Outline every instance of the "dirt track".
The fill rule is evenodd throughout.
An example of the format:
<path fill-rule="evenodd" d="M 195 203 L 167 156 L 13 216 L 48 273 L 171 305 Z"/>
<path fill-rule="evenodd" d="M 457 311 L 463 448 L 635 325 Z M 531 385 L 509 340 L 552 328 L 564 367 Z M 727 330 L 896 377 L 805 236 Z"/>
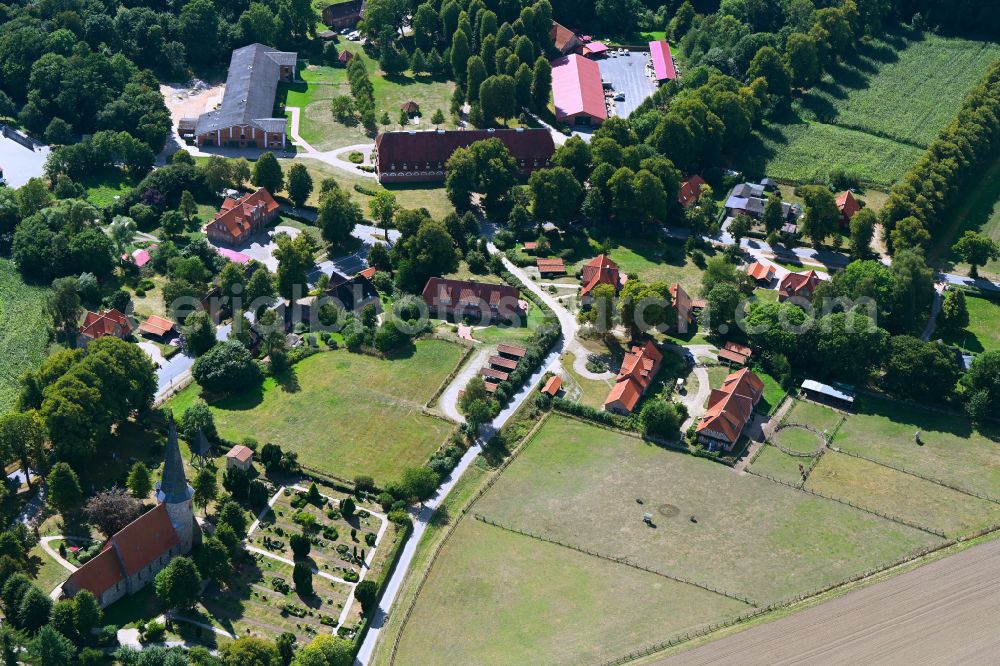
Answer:
<path fill-rule="evenodd" d="M 981 545 L 815 607 L 654 663 L 664 666 L 775 664 L 906 664 L 1000 664 L 1000 539 Z"/>

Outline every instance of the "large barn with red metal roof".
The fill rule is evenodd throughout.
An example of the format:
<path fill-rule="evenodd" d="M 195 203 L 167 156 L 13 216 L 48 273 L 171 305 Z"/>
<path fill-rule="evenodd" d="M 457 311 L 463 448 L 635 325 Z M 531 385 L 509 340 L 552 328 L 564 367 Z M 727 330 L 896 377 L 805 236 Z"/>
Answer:
<path fill-rule="evenodd" d="M 602 124 L 608 117 L 599 64 L 575 53 L 552 61 L 552 88 L 556 119 L 576 125 L 589 125 L 594 126 Z"/>
<path fill-rule="evenodd" d="M 660 83 L 676 79 L 676 70 L 668 43 L 665 41 L 650 41 L 649 46 L 654 72 L 654 78 Z"/>

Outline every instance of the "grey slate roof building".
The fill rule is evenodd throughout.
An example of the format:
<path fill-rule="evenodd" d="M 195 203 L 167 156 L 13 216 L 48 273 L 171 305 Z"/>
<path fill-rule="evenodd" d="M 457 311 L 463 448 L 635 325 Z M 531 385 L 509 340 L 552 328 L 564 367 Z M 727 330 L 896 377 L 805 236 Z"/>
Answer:
<path fill-rule="evenodd" d="M 183 463 L 178 442 L 176 428 L 172 414 L 168 414 L 168 439 L 164 454 L 165 459 L 161 482 L 158 485 L 156 496 L 159 502 L 167 504 L 181 504 L 190 500 L 193 495 L 193 489 L 188 485 L 184 472 Z"/>
<path fill-rule="evenodd" d="M 280 51 L 265 45 L 256 43 L 233 50 L 223 100 L 219 108 L 203 114 L 198 118 L 194 131 L 198 145 L 208 145 L 270 148 L 285 146 L 286 118 L 274 116 L 274 105 L 279 81 L 293 81 L 297 62 L 297 53 Z"/>

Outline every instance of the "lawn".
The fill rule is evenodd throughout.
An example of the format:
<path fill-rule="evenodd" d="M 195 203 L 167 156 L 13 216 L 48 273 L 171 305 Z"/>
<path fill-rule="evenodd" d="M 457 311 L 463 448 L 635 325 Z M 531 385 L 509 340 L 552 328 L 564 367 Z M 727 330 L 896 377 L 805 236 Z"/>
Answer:
<path fill-rule="evenodd" d="M 809 475 L 806 488 L 890 515 L 895 516 L 915 524 L 942 531 L 951 537 L 967 534 L 982 528 L 1000 523 L 1000 504 L 977 498 L 920 478 L 875 463 L 834 452 L 827 452 Z"/>
<path fill-rule="evenodd" d="M 62 584 L 71 573 L 58 563 L 42 549 L 40 544 L 33 547 L 28 554 L 28 572 L 36 586 L 47 594 L 51 592 L 55 587 Z M 55 542 L 51 545 L 57 549 L 59 542 Z"/>
<path fill-rule="evenodd" d="M 379 485 L 395 480 L 406 467 L 423 465 L 452 429 L 451 423 L 422 414 L 421 408 L 456 365 L 463 351 L 459 345 L 439 340 L 419 340 L 412 355 L 390 361 L 344 351 L 325 352 L 313 355 L 294 366 L 294 379 L 280 383 L 269 377 L 261 386 L 211 403 L 220 436 L 235 441 L 251 436 L 262 442 L 273 442 L 298 453 L 300 463 L 350 480 L 357 475 L 371 475 Z M 177 395 L 169 405 L 180 414 L 199 396 L 200 388 L 196 384 Z"/>
<path fill-rule="evenodd" d="M 771 445 L 765 445 L 749 467 L 750 472 L 763 474 L 798 486 L 802 480 L 801 465 L 805 470 L 812 464 L 813 458 L 792 456 Z"/>
<path fill-rule="evenodd" d="M 446 544 L 429 575 L 400 640 L 396 662 L 402 664 L 566 664 L 599 663 L 645 645 L 748 610 L 745 604 L 701 589 L 552 544 L 525 537 L 483 523 L 467 515 Z"/>
<path fill-rule="evenodd" d="M 786 124 L 772 124 L 761 132 L 740 159 L 740 166 L 751 176 L 764 175 L 796 182 L 826 182 L 832 169 L 845 169 L 870 184 L 887 187 L 899 180 L 955 114 L 968 90 L 974 86 L 990 63 L 1000 55 L 1000 45 L 926 34 L 914 40 L 898 36 L 859 45 L 849 58 L 798 101 Z"/>
<path fill-rule="evenodd" d="M 286 105 L 303 109 L 300 121 L 300 135 L 317 150 L 326 151 L 349 145 L 371 143 L 372 139 L 365 135 L 362 125 L 348 126 L 333 119 L 330 101 L 337 96 L 350 94 L 346 68 L 309 63 L 298 73 L 303 82 L 283 84 L 279 92 L 279 100 L 283 92 Z M 445 114 L 446 122 L 440 126 L 454 130 L 454 122 L 449 112 L 454 82 L 435 80 L 426 76 L 414 77 L 406 74 L 388 77 L 379 70 L 377 61 L 371 59 L 357 43 L 341 40 L 336 44 L 339 51 L 351 51 L 364 62 L 373 86 L 376 106 L 376 118 L 381 119 L 383 112 L 388 113 L 391 123 L 383 129 L 399 130 L 400 105 L 410 100 L 417 102 L 423 114 L 419 125 L 406 125 L 407 129 L 431 129 L 430 118 L 438 108 Z"/>
<path fill-rule="evenodd" d="M 475 507 L 475 511 L 502 524 L 598 551 L 745 596 L 765 604 L 808 592 L 895 559 L 938 540 L 930 535 L 751 475 L 740 477 L 724 466 L 703 459 L 659 448 L 634 437 L 617 434 L 586 423 L 552 416 Z M 642 512 L 653 512 L 656 530 L 642 523 Z"/>
<path fill-rule="evenodd" d="M 46 311 L 46 303 L 50 289 L 26 284 L 13 263 L 5 258 L 0 260 L 0 357 L 3 361 L 0 365 L 0 416 L 14 409 L 19 389 L 19 378 L 27 370 L 35 368 L 46 358 L 49 341 L 49 330 L 52 322 Z"/>
<path fill-rule="evenodd" d="M 575 354 L 567 351 L 562 358 L 564 374 L 570 376 L 564 388 L 567 392 L 567 397 L 571 397 L 571 392 L 576 394 L 576 400 L 582 404 L 598 409 L 602 408 L 614 384 L 614 379 L 602 380 L 595 380 L 582 377 L 574 370 Z"/>
<path fill-rule="evenodd" d="M 997 444 L 997 433 L 986 434 L 975 431 L 964 417 L 861 395 L 856 401 L 856 413 L 849 416 L 834 436 L 834 444 L 840 448 L 948 483 L 960 488 L 977 492 L 995 498 L 1000 498 L 1000 448 Z M 919 430 L 922 444 L 915 443 L 915 434 Z"/>
<path fill-rule="evenodd" d="M 964 330 L 956 331 L 938 331 L 940 337 L 947 343 L 977 354 L 982 352 L 1000 350 L 1000 303 L 984 298 L 976 297 L 966 294 L 966 300 L 969 316 L 969 324 Z"/>
<path fill-rule="evenodd" d="M 941 233 L 932 250 L 933 255 L 947 258 L 956 265 L 963 265 L 950 249 L 962 232 L 967 230 L 980 231 L 1000 243 L 1000 159 L 997 159 L 977 177 L 969 178 L 969 184 L 963 192 L 964 200 L 956 211 L 948 233 Z M 1000 260 L 989 262 L 979 269 L 980 273 L 995 278 L 1000 276 Z"/>
<path fill-rule="evenodd" d="M 763 414 L 769 414 L 776 410 L 784 397 L 786 392 L 775 378 L 765 372 L 760 368 L 753 368 L 753 372 L 761 379 L 764 385 L 763 395 L 755 410 Z"/>
<path fill-rule="evenodd" d="M 532 301 L 524 299 L 528 304 L 527 315 L 522 325 L 503 325 L 499 324 L 475 329 L 472 334 L 474 338 L 488 344 L 510 343 L 515 344 L 523 343 L 531 337 L 538 326 L 544 322 L 544 311 Z"/>
<path fill-rule="evenodd" d="M 112 205 L 118 197 L 125 195 L 139 182 L 138 178 L 129 175 L 118 169 L 107 169 L 84 177 L 79 184 L 85 188 L 87 201 L 93 205 L 102 208 Z"/>
<path fill-rule="evenodd" d="M 306 167 L 314 182 L 314 190 L 307 202 L 308 206 L 318 206 L 320 189 L 319 184 L 324 178 L 334 178 L 361 207 L 364 214 L 368 215 L 368 203 L 372 197 L 356 190 L 355 185 L 371 191 L 379 191 L 388 189 L 396 196 L 397 202 L 402 208 L 413 209 L 426 208 L 434 219 L 442 219 L 454 209 L 448 199 L 443 185 L 434 183 L 403 185 L 393 185 L 388 188 L 381 186 L 376 179 L 351 174 L 320 161 L 306 157 L 295 159 Z M 287 172 L 290 160 L 279 160 Z"/>
<path fill-rule="evenodd" d="M 815 454 L 818 450 L 822 443 L 821 437 L 807 429 L 794 426 L 786 427 L 775 433 L 773 441 L 784 448 L 798 453 Z"/>
<path fill-rule="evenodd" d="M 728 375 L 732 373 L 732 371 L 728 366 L 722 365 L 708 365 L 706 368 L 708 376 L 709 387 L 710 391 L 716 389 L 721 388 L 723 382 Z"/>
<path fill-rule="evenodd" d="M 831 433 L 843 419 L 843 415 L 828 407 L 817 403 L 803 400 L 796 400 L 794 404 L 784 417 L 783 423 L 808 425 L 820 432 L 827 431 Z"/>

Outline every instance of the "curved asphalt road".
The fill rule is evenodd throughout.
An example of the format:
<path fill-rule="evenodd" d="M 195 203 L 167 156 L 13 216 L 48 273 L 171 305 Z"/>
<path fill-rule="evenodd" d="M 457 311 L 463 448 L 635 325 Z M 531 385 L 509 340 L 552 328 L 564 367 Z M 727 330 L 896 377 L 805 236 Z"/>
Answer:
<path fill-rule="evenodd" d="M 993 540 L 809 609 L 653 663 L 659 666 L 694 666 L 810 664 L 820 666 L 878 664 L 916 666 L 924 664 L 1000 664 L 1000 540 Z"/>

